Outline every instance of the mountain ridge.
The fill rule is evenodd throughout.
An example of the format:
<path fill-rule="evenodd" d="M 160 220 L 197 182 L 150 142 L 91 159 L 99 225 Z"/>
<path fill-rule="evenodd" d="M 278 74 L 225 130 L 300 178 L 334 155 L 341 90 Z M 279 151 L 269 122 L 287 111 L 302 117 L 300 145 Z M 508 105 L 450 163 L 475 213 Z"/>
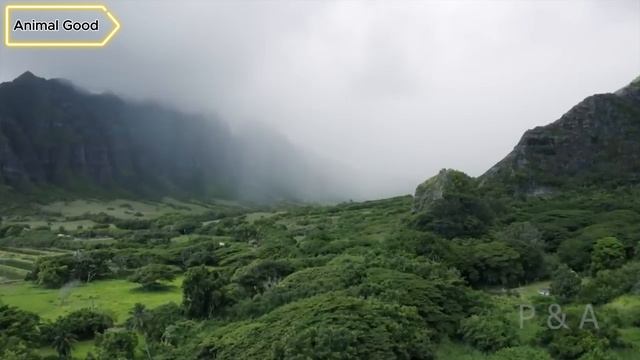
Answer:
<path fill-rule="evenodd" d="M 305 157 L 283 137 L 265 127 L 254 127 L 258 135 L 235 134 L 222 119 L 187 113 L 153 103 L 132 102 L 112 94 L 94 94 L 77 87 L 68 80 L 41 78 L 27 71 L 12 81 L 0 84 L 0 185 L 8 186 L 18 192 L 29 192 L 35 189 L 50 186 L 73 193 L 108 193 L 136 196 L 220 197 L 262 202 L 278 200 L 316 200 L 323 196 L 339 196 L 328 192 L 331 186 L 338 190 L 344 185 L 320 172 L 316 159 Z"/>
<path fill-rule="evenodd" d="M 413 212 L 428 211 L 445 198 L 464 197 L 492 194 L 515 196 L 546 196 L 566 189 L 589 186 L 614 186 L 640 183 L 640 76 L 628 85 L 613 93 L 597 94 L 589 96 L 574 106 L 557 120 L 544 126 L 538 126 L 525 132 L 511 152 L 480 176 L 472 178 L 461 172 L 451 169 L 445 169 L 418 185 L 414 192 Z"/>
<path fill-rule="evenodd" d="M 568 184 L 583 186 L 595 183 L 637 183 L 640 179 L 640 82 L 638 78 L 615 93 L 597 94 L 587 97 L 552 123 L 526 131 L 512 151 L 478 178 L 482 186 L 499 183 L 512 185 L 514 191 L 530 194 L 541 194 Z"/>

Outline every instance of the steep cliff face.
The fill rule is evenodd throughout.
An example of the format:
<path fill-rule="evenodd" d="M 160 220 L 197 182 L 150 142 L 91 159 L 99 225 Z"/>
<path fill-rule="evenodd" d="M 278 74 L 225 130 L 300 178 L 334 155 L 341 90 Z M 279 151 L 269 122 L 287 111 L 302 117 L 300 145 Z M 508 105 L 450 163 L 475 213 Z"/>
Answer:
<path fill-rule="evenodd" d="M 23 193 L 42 188 L 62 189 L 79 195 L 120 194 L 139 196 L 168 196 L 222 197 L 262 202 L 281 200 L 339 201 L 354 188 L 338 176 L 342 171 L 326 171 L 332 165 L 310 154 L 304 153 L 281 135 L 264 126 L 252 126 L 250 130 L 231 132 L 226 123 L 219 119 L 188 114 L 155 104 L 129 102 L 114 95 L 92 94 L 77 88 L 65 80 L 46 80 L 27 72 L 13 81 L 0 84 L 0 190 L 10 187 L 12 192 Z"/>
<path fill-rule="evenodd" d="M 165 193 L 199 193 L 214 194 L 228 192 L 233 184 L 232 160 L 233 146 L 229 130 L 221 122 L 183 114 L 156 105 L 128 103 L 114 96 L 88 94 L 61 80 L 45 80 L 27 72 L 11 82 L 0 84 L 0 181 L 15 188 L 24 190 L 41 185 L 51 185 L 75 191 L 92 190 L 122 191 L 142 194 Z"/>
<path fill-rule="evenodd" d="M 640 77 L 626 87 L 615 93 L 590 96 L 574 107 L 554 123 L 527 131 L 511 153 L 480 177 L 480 186 L 489 186 L 497 184 L 505 185 L 517 192 L 538 195 L 570 185 L 633 183 L 640 181 Z"/>

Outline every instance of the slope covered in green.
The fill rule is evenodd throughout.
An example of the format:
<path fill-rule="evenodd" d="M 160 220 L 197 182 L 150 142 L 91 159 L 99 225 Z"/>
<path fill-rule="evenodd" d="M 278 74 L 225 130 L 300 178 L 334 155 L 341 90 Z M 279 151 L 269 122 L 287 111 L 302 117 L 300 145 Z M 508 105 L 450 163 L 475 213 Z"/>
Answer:
<path fill-rule="evenodd" d="M 60 305 L 66 283 L 86 277 L 87 268 L 99 270 L 87 285 L 81 279 L 69 291 L 68 304 L 81 304 L 114 318 L 112 327 L 134 331 L 148 344 L 154 359 L 266 359 L 331 358 L 410 359 L 457 358 L 456 353 L 466 352 L 470 359 L 520 359 L 530 355 L 545 358 L 576 359 L 591 352 L 625 356 L 638 350 L 635 326 L 640 297 L 634 293 L 640 269 L 637 261 L 639 202 L 640 189 L 631 187 L 612 192 L 573 192 L 552 199 L 504 200 L 495 209 L 493 223 L 480 235 L 451 238 L 419 228 L 410 197 L 324 207 L 283 208 L 255 213 L 239 210 L 192 214 L 167 214 L 154 219 L 122 220 L 85 215 L 99 222 L 94 227 L 67 232 L 71 237 L 60 237 L 44 229 L 16 229 L 16 225 L 6 226 L 0 243 L 8 253 L 27 246 L 80 250 L 77 254 L 63 253 L 34 256 L 30 281 L 0 286 L 3 302 L 11 309 L 40 313 L 43 325 L 54 319 L 42 308 L 55 307 L 55 315 L 67 316 L 79 308 Z M 592 303 L 605 332 L 558 335 L 545 332 L 545 315 L 528 321 L 523 329 L 518 326 L 519 304 L 539 306 L 539 314 L 547 314 L 543 304 L 558 302 L 579 314 L 585 303 Z M 134 327 L 133 311 L 102 298 L 111 292 L 95 293 L 94 287 L 128 279 L 148 262 L 172 267 L 184 281 L 174 284 L 159 279 L 157 287 L 146 289 L 134 283 L 117 291 L 119 297 L 146 304 L 142 328 Z M 553 288 L 562 278 L 562 263 L 570 264 L 580 279 L 574 290 L 543 297 L 535 295 L 546 286 L 536 282 L 551 279 Z M 596 244 L 605 237 L 614 237 L 623 250 L 618 262 L 599 259 Z M 108 359 L 116 351 L 97 341 L 91 352 Z M 23 339 L 46 347 L 49 341 L 41 325 L 33 339 Z M 138 358 L 145 358 L 146 348 L 140 342 L 134 347 Z M 153 310 L 164 295 L 176 302 Z M 576 351 L 570 354 L 557 349 L 571 345 Z M 46 237 L 50 233 L 47 244 L 33 240 Z M 91 240 L 109 237 L 109 243 Z M 519 290 L 524 284 L 532 284 L 528 290 Z"/>

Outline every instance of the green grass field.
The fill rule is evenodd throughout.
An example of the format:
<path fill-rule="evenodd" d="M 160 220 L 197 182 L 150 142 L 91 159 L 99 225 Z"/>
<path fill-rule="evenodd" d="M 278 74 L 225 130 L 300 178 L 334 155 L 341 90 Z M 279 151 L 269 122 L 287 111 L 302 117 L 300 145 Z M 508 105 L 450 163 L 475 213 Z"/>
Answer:
<path fill-rule="evenodd" d="M 520 295 L 524 300 L 529 300 L 538 295 L 538 291 L 542 289 L 548 289 L 550 286 L 550 281 L 538 281 L 540 282 L 535 282 L 515 289 Z"/>
<path fill-rule="evenodd" d="M 170 214 L 197 215 L 211 210 L 234 209 L 244 208 L 240 203 L 220 200 L 212 203 L 186 202 L 170 198 L 165 198 L 160 201 L 139 201 L 122 199 L 108 200 L 86 200 L 58 201 L 43 205 L 39 205 L 30 213 L 7 217 L 5 224 L 22 225 L 27 225 L 32 229 L 40 227 L 46 227 L 55 230 L 62 228 L 67 231 L 75 230 L 79 228 L 89 228 L 97 224 L 93 220 L 78 218 L 88 214 L 96 214 L 103 213 L 121 219 L 151 219 Z"/>
<path fill-rule="evenodd" d="M 170 302 L 180 303 L 181 299 L 181 277 L 172 282 L 170 287 L 157 291 L 142 291 L 137 284 L 124 280 L 110 280 L 98 281 L 87 284 L 78 284 L 60 289 L 43 289 L 23 280 L 33 264 L 39 257 L 64 253 L 65 250 L 2 247 L 0 251 L 0 302 L 36 313 L 43 319 L 54 320 L 58 317 L 78 309 L 90 307 L 102 310 L 112 315 L 116 321 L 121 323 L 128 317 L 128 313 L 135 303 L 141 302 L 150 308 Z M 89 352 L 96 353 L 94 340 L 79 341 L 74 344 L 72 353 L 74 358 L 85 358 Z M 53 228 L 61 225 L 68 229 L 75 229 L 79 225 L 89 225 L 94 222 L 84 220 L 53 222 L 47 223 Z M 40 355 L 46 356 L 50 355 L 56 356 L 55 349 L 48 347 L 44 347 L 37 350 Z M 32 226 L 47 225 L 46 220 L 34 220 L 25 222 Z M 83 211 L 88 208 L 85 203 L 74 211 Z M 143 340 L 141 338 L 137 352 L 142 353 Z M 104 242 L 104 239 L 90 239 L 94 242 Z"/>
<path fill-rule="evenodd" d="M 0 278 L 10 280 L 19 280 L 24 279 L 28 272 L 28 270 L 26 270 L 7 265 L 1 264 L 0 265 Z"/>
<path fill-rule="evenodd" d="M 63 252 L 51 249 L 12 248 L 8 247 L 0 249 L 0 285 L 10 282 L 15 282 L 24 279 L 27 274 L 33 267 L 34 263 L 38 257 L 63 253 Z"/>
<path fill-rule="evenodd" d="M 151 291 L 142 291 L 137 284 L 124 280 L 106 280 L 98 281 L 87 284 L 79 284 L 61 289 L 44 289 L 24 281 L 0 284 L 0 299 L 3 303 L 36 313 L 44 319 L 53 320 L 72 311 L 88 307 L 99 309 L 111 314 L 118 323 L 124 322 L 128 316 L 129 311 L 135 303 L 142 303 L 151 308 L 171 302 L 180 303 L 182 295 L 180 287 L 182 282 L 182 277 L 178 277 L 169 287 L 161 290 Z M 89 352 L 96 352 L 93 340 L 75 342 L 72 353 L 74 358 L 85 358 Z M 47 346 L 37 350 L 40 355 L 56 355 L 55 350 Z M 20 271 L 20 269 L 0 264 L 0 277 L 4 271 Z M 139 341 L 137 352 L 142 353 L 143 339 Z M 23 278 L 27 271 L 23 271 L 19 275 Z"/>
<path fill-rule="evenodd" d="M 61 214 L 64 216 L 80 216 L 87 213 L 98 213 L 103 212 L 109 215 L 120 218 L 133 218 L 135 213 L 139 212 L 145 217 L 156 217 L 169 212 L 179 212 L 202 211 L 207 210 L 202 206 L 182 204 L 176 205 L 172 203 L 151 203 L 119 199 L 119 200 L 106 201 L 76 200 L 68 202 L 64 202 L 60 201 L 48 204 L 41 207 L 44 211 L 48 212 Z"/>
<path fill-rule="evenodd" d="M 180 303 L 181 299 L 181 291 L 180 286 L 183 278 L 177 278 L 169 288 L 159 291 L 142 291 L 137 284 L 124 280 L 105 280 L 59 289 L 45 289 L 37 287 L 30 283 L 22 282 L 0 285 L 0 297 L 3 303 L 36 313 L 45 319 L 53 319 L 72 311 L 87 307 L 94 307 L 111 313 L 118 322 L 125 321 L 128 312 L 135 303 L 142 303 L 150 308 L 170 302 Z"/>

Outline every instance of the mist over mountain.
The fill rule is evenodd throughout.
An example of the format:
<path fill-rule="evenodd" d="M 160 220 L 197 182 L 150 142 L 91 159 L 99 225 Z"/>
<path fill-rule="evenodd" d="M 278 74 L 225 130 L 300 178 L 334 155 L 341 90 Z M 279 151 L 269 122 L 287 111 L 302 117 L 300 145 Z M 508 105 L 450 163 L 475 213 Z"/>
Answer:
<path fill-rule="evenodd" d="M 311 154 L 305 154 L 285 138 L 264 126 L 255 126 L 233 132 L 224 120 L 215 117 L 190 114 L 153 103 L 131 102 L 110 94 L 93 94 L 75 87 L 67 80 L 46 80 L 27 72 L 12 81 L 0 84 L 0 182 L 22 193 L 48 186 L 76 193 L 110 193 L 151 196 L 175 196 L 220 197 L 262 202 L 282 200 L 326 201 L 344 199 L 347 187 L 326 170 L 329 165 Z"/>
<path fill-rule="evenodd" d="M 10 81 L 27 70 L 46 78 L 64 78 L 94 92 L 111 91 L 127 99 L 151 99 L 188 113 L 218 114 L 233 130 L 255 120 L 285 136 L 295 144 L 334 162 L 341 162 L 354 169 L 352 179 L 367 199 L 409 194 L 421 180 L 448 166 L 478 177 L 511 150 L 524 131 L 553 120 L 587 96 L 620 88 L 638 73 L 640 44 L 637 40 L 640 4 L 637 0 L 603 1 L 405 1 L 401 2 L 337 1 L 182 1 L 178 7 L 171 1 L 114 1 L 107 5 L 124 27 L 101 51 L 16 50 L 0 46 L 0 81 Z"/>

